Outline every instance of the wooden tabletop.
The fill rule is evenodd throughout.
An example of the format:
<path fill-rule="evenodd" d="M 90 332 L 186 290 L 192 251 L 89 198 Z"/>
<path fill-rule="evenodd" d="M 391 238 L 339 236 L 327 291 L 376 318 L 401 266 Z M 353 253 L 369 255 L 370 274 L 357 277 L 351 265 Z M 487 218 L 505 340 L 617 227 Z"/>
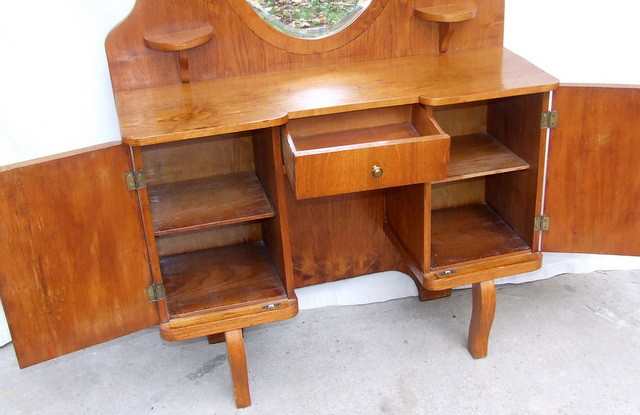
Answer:
<path fill-rule="evenodd" d="M 499 48 L 475 49 L 436 55 L 425 55 L 369 61 L 302 70 L 276 72 L 244 77 L 197 82 L 115 93 L 123 142 L 133 147 L 282 125 L 290 119 L 348 111 L 417 103 L 432 106 L 437 106 L 555 90 L 558 80 L 507 49 Z"/>

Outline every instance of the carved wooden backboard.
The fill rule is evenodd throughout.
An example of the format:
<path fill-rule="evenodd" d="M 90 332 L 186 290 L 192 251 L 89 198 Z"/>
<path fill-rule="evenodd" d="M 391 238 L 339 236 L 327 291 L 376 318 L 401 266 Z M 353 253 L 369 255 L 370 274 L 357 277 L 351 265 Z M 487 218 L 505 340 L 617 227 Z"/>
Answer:
<path fill-rule="evenodd" d="M 369 8 L 352 24 L 335 35 L 321 40 L 297 39 L 278 32 L 258 17 L 245 0 L 138 0 L 130 16 L 112 31 L 107 38 L 106 46 L 113 86 L 116 92 L 127 90 L 181 83 L 178 53 L 153 50 L 144 45 L 144 37 L 162 35 L 208 27 L 213 27 L 213 39 L 188 51 L 190 81 L 227 78 L 291 69 L 301 69 L 344 63 L 437 53 L 439 49 L 439 27 L 437 23 L 424 21 L 414 15 L 416 8 L 452 3 L 444 0 L 373 0 Z M 503 45 L 504 0 L 483 0 L 477 2 L 477 15 L 471 20 L 456 24 L 456 31 L 451 40 L 450 51 Z"/>

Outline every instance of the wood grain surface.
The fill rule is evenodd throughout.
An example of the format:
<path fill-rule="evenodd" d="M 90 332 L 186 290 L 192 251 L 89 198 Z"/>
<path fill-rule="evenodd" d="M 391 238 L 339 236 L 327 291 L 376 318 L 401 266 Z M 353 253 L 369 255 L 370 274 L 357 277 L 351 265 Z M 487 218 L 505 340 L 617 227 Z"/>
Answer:
<path fill-rule="evenodd" d="M 131 169 L 131 159 L 127 147 L 113 144 L 96 150 L 89 149 L 70 156 L 32 164 L 25 163 L 0 173 L 0 262 L 0 292 L 20 366 L 24 367 L 152 326 L 158 322 L 157 304 L 147 302 L 145 287 L 152 283 L 136 192 L 127 191 L 123 173 Z"/>
<path fill-rule="evenodd" d="M 538 68 L 508 50 L 500 48 L 461 51 L 444 55 L 423 55 L 335 65 L 296 71 L 272 72 L 258 75 L 225 79 L 219 79 L 120 92 L 115 94 L 123 142 L 132 145 L 146 145 L 282 125 L 289 119 L 359 110 L 419 103 L 430 106 L 437 106 L 547 91 L 556 88 L 558 81 Z"/>
<path fill-rule="evenodd" d="M 173 54 L 148 49 L 143 42 L 144 36 L 163 35 L 211 27 L 215 28 L 213 39 L 205 44 L 189 51 L 190 78 L 192 82 L 206 80 L 242 77 L 263 73 L 323 67 L 340 63 L 350 63 L 438 53 L 438 26 L 414 17 L 414 8 L 440 5 L 443 0 L 408 0 L 396 1 L 374 0 L 360 18 L 337 35 L 322 39 L 294 39 L 276 30 L 262 20 L 244 0 L 213 1 L 207 0 L 178 0 L 146 1 L 138 0 L 129 17 L 110 32 L 106 42 L 106 46 L 114 91 L 122 91 L 181 83 L 179 64 Z M 504 0 L 484 0 L 478 4 L 476 17 L 458 28 L 456 35 L 451 41 L 449 51 L 501 46 L 503 38 Z"/>
<path fill-rule="evenodd" d="M 639 136 L 640 124 L 640 87 L 610 87 L 562 86 L 554 95 L 554 108 L 559 111 L 559 127 L 551 132 L 545 212 L 551 219 L 550 230 L 543 234 L 543 250 L 550 251 L 632 255 L 640 255 L 640 207 L 640 177 L 638 163 L 640 156 Z"/>

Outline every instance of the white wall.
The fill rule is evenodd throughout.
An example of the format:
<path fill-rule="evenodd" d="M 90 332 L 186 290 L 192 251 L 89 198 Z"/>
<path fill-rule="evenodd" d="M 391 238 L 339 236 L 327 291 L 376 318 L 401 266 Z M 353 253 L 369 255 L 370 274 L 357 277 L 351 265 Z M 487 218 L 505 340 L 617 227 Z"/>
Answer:
<path fill-rule="evenodd" d="M 534 0 L 506 0 L 505 27 L 505 46 L 536 64 L 565 83 L 599 83 L 640 85 L 640 26 L 638 19 L 640 12 L 640 0 Z"/>
<path fill-rule="evenodd" d="M 27 1 L 0 2 L 0 156 L 0 166 L 119 139 L 118 128 L 104 50 L 104 40 L 109 30 L 127 15 L 135 0 L 33 0 Z M 640 26 L 635 19 L 640 13 L 640 0 L 610 0 L 606 2 L 591 0 L 506 0 L 505 46 L 518 53 L 565 82 L 640 84 L 640 58 L 639 54 Z M 0 345 L 3 336 L 9 335 L 0 322 Z"/>
<path fill-rule="evenodd" d="M 36 0 L 28 1 L 0 2 L 0 122 L 0 165 L 3 165 L 119 139 L 118 126 L 109 79 L 104 46 L 104 42 L 107 32 L 127 15 L 133 6 L 134 0 Z"/>

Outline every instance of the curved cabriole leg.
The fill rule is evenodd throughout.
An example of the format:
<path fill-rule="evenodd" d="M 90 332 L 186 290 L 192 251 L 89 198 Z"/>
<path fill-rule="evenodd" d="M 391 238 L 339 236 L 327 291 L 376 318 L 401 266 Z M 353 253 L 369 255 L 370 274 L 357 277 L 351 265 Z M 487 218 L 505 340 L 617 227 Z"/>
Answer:
<path fill-rule="evenodd" d="M 494 280 L 490 280 L 472 284 L 472 300 L 473 304 L 468 341 L 468 350 L 474 358 L 479 358 L 486 357 L 488 353 L 488 344 L 489 336 L 495 314 L 496 300 L 496 293 Z"/>
<path fill-rule="evenodd" d="M 236 407 L 241 408 L 246 407 L 251 405 L 251 401 L 249 388 L 247 364 L 242 328 L 230 331 L 224 333 L 232 377 Z"/>

